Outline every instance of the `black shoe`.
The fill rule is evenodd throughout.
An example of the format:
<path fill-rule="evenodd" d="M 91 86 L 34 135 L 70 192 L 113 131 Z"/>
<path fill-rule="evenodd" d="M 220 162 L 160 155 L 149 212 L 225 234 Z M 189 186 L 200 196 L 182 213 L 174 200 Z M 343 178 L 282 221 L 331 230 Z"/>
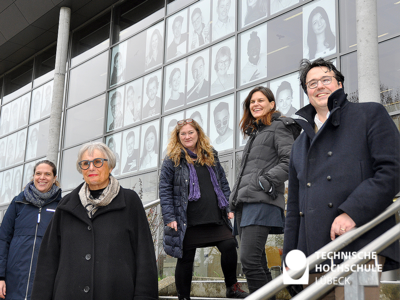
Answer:
<path fill-rule="evenodd" d="M 178 300 L 191 300 L 190 297 L 186 297 L 180 296 L 178 294 Z"/>
<path fill-rule="evenodd" d="M 226 292 L 226 297 L 229 298 L 245 298 L 250 295 L 249 294 L 242 290 L 239 282 L 236 282 L 235 284 L 230 287 L 227 287 Z"/>

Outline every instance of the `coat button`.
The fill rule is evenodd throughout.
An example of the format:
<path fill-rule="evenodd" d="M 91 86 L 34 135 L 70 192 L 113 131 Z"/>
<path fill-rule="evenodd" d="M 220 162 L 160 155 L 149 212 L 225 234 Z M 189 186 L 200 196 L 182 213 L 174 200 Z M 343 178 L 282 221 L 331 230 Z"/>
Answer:
<path fill-rule="evenodd" d="M 90 260 L 91 258 L 91 254 L 86 254 L 85 258 L 86 260 Z"/>
<path fill-rule="evenodd" d="M 327 176 L 327 180 L 330 181 L 331 180 L 331 176 Z"/>
<path fill-rule="evenodd" d="M 326 154 L 329 156 L 332 156 L 333 152 L 332 154 L 332 151 L 330 151 Z"/>
<path fill-rule="evenodd" d="M 307 187 L 311 187 L 311 183 L 307 183 Z"/>
<path fill-rule="evenodd" d="M 331 204 L 330 202 L 328 205 L 329 208 L 332 208 L 333 206 L 332 202 Z"/>
<path fill-rule="evenodd" d="M 84 287 L 84 292 L 87 293 L 89 292 L 90 288 L 87 286 Z"/>
<path fill-rule="evenodd" d="M 302 217 L 305 215 L 303 214 L 305 213 L 301 212 L 298 214 Z"/>
<path fill-rule="evenodd" d="M 92 229 L 91 226 L 89 226 L 86 228 L 90 231 Z"/>

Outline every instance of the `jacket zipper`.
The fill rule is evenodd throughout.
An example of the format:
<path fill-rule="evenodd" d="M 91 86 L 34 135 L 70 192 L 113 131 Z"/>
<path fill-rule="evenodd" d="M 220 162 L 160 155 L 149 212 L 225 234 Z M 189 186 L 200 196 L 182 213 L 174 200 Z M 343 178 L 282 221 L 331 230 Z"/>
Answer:
<path fill-rule="evenodd" d="M 28 293 L 29 287 L 29 285 L 31 274 L 33 262 L 34 252 L 35 252 L 35 248 L 37 237 L 38 227 L 40 223 L 41 219 L 41 212 L 42 208 L 40 206 L 38 214 L 36 227 L 35 234 L 34 242 L 33 246 L 31 259 L 29 272 L 28 277 L 26 292 L 25 300 L 27 300 Z"/>

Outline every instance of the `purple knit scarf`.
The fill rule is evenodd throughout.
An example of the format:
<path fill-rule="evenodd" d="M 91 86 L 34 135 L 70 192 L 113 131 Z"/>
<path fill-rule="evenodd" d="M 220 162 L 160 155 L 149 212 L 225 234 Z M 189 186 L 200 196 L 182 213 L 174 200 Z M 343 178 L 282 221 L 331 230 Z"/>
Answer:
<path fill-rule="evenodd" d="M 189 185 L 189 194 L 188 201 L 196 201 L 201 197 L 199 183 L 197 175 L 194 164 L 188 163 L 189 169 L 190 184 Z M 222 191 L 218 183 L 216 175 L 212 167 L 206 165 L 208 170 L 210 174 L 212 185 L 213 183 L 214 190 L 217 196 L 219 209 L 227 208 L 229 204 Z M 191 158 L 197 159 L 197 155 L 188 149 L 185 148 Z"/>

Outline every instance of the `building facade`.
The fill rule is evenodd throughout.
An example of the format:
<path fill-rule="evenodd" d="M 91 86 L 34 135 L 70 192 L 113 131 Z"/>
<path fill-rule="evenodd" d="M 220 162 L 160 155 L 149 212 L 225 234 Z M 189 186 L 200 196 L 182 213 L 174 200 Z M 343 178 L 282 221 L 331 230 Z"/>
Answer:
<path fill-rule="evenodd" d="M 178 120 L 192 118 L 200 123 L 218 152 L 229 181 L 233 185 L 246 141 L 239 131 L 243 100 L 254 86 L 263 85 L 274 91 L 278 110 L 288 117 L 309 102 L 300 88 L 297 69 L 302 58 L 314 59 L 320 57 L 333 61 L 345 76 L 344 88 L 352 101 L 358 101 L 357 49 L 355 0 L 328 0 L 312 1 L 290 0 L 204 0 L 198 1 L 180 0 L 144 1 L 112 1 L 108 8 L 70 32 L 61 135 L 59 149 L 59 177 L 64 195 L 84 181 L 75 166 L 78 151 L 82 144 L 91 141 L 103 141 L 116 153 L 118 164 L 112 173 L 124 187 L 136 189 L 145 203 L 158 198 L 158 176 L 165 153 L 170 132 Z M 0 219 L 12 198 L 19 193 L 32 176 L 34 163 L 46 157 L 55 62 L 56 46 L 55 41 L 28 59 L 0 75 Z M 377 0 L 379 67 L 381 103 L 386 107 L 399 129 L 400 125 L 400 9 L 400 0 Z M 315 36 L 326 36 L 322 44 Z"/>

